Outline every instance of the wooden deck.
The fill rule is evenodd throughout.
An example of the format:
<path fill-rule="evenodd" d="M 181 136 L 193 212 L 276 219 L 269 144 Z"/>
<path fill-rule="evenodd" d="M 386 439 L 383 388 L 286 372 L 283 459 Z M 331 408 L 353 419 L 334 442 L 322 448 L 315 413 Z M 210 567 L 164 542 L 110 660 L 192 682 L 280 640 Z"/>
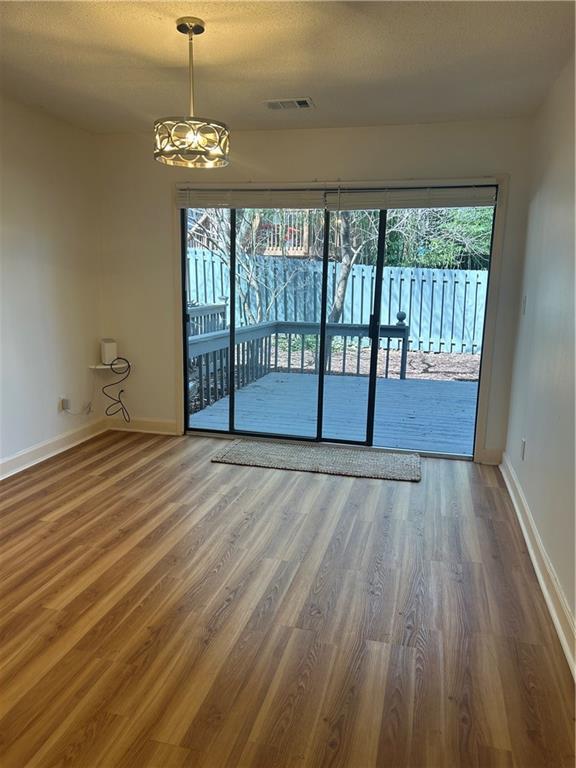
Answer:
<path fill-rule="evenodd" d="M 472 455 L 478 382 L 456 381 L 378 379 L 374 439 L 375 446 L 448 454 Z M 271 373 L 236 392 L 236 430 L 309 437 L 316 435 L 316 412 L 318 377 L 311 374 Z M 368 387 L 368 377 L 334 375 L 325 377 L 324 435 L 326 439 L 365 440 Z M 189 426 L 194 428 L 227 430 L 228 426 L 228 397 L 193 415 Z"/>

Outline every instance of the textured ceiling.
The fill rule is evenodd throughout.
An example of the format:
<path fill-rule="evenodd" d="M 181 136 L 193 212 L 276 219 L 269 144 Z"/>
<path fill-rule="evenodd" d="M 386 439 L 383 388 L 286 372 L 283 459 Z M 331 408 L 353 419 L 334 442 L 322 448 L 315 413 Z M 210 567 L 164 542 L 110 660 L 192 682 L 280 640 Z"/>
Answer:
<path fill-rule="evenodd" d="M 0 7 L 2 89 L 22 102 L 38 105 L 53 114 L 97 132 L 147 130 L 155 118 L 187 111 L 187 40 L 175 31 L 174 20 L 183 14 L 204 17 L 208 30 L 196 41 L 196 113 L 225 121 L 234 129 L 343 126 L 521 116 L 533 112 L 573 49 L 574 9 L 573 2 L 152 2 L 1 2 Z M 263 103 L 267 98 L 311 96 L 317 108 L 312 111 L 270 112 Z"/>

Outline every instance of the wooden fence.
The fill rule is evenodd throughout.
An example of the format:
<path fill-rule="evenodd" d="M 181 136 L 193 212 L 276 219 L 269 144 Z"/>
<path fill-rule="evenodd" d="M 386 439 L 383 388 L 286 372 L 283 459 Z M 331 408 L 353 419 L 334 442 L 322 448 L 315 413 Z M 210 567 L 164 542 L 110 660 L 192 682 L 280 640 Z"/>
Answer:
<path fill-rule="evenodd" d="M 481 349 L 487 289 L 487 271 L 447 270 L 416 268 L 385 267 L 383 276 L 381 322 L 391 324 L 399 311 L 404 311 L 407 316 L 406 322 L 410 329 L 409 349 L 430 352 L 480 353 Z M 251 280 L 259 286 L 257 291 L 249 285 L 248 276 L 242 266 L 238 267 L 236 317 L 239 325 L 251 325 L 255 316 L 262 322 L 271 321 L 320 322 L 322 267 L 321 261 L 286 257 L 258 256 L 250 260 Z M 188 253 L 187 276 L 189 301 L 196 304 L 226 304 L 229 291 L 227 265 L 207 250 L 190 248 Z M 368 323 L 374 292 L 375 267 L 355 264 L 348 281 L 342 323 Z M 328 276 L 328 296 L 330 305 L 335 296 L 339 264 L 330 261 Z M 400 341 L 392 340 L 392 348 L 400 349 Z M 242 301 L 242 293 L 246 294 L 246 301 Z"/>

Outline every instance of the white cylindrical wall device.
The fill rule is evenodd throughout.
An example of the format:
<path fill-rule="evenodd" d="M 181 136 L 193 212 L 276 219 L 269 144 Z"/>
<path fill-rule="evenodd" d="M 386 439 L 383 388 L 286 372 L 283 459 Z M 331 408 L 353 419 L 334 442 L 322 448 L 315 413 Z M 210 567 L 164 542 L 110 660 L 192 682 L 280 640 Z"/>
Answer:
<path fill-rule="evenodd" d="M 103 364 L 110 365 L 114 360 L 117 356 L 117 343 L 115 339 L 109 338 L 103 338 L 101 341 L 101 360 Z"/>

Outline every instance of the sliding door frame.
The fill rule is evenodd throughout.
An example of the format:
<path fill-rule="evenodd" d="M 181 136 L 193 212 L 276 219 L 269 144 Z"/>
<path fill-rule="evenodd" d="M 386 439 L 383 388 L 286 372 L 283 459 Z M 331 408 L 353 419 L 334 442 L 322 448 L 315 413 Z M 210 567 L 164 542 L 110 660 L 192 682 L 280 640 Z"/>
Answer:
<path fill-rule="evenodd" d="M 189 382 L 188 363 L 189 359 L 188 352 L 188 280 L 187 257 L 187 208 L 180 211 L 179 225 L 180 241 L 180 273 L 181 281 L 180 290 L 181 312 L 181 339 L 183 356 L 182 360 L 183 364 L 182 376 L 180 378 L 183 383 L 183 392 L 182 390 L 184 410 L 183 427 L 184 433 L 189 430 Z"/>
<path fill-rule="evenodd" d="M 181 378 L 183 385 L 183 433 L 214 435 L 227 435 L 290 440 L 302 442 L 322 442 L 352 444 L 362 447 L 372 447 L 375 409 L 378 353 L 378 338 L 372 342 L 370 365 L 366 441 L 360 441 L 323 437 L 323 425 L 324 389 L 325 372 L 323 363 L 326 353 L 326 317 L 330 210 L 324 210 L 324 234 L 318 383 L 317 428 L 315 436 L 288 435 L 235 429 L 235 296 L 236 240 L 236 208 L 230 208 L 231 216 L 229 367 L 229 429 L 205 429 L 189 426 L 187 290 L 186 277 L 187 239 L 186 207 L 179 210 L 179 254 L 181 283 L 177 292 L 182 308 L 179 337 L 183 347 Z M 423 455 L 473 460 L 481 463 L 498 464 L 503 450 L 499 448 L 488 450 L 486 445 L 488 406 L 494 359 L 494 347 L 496 336 L 496 316 L 501 269 L 508 186 L 508 176 L 501 176 L 478 179 L 412 181 L 408 184 L 399 183 L 369 182 L 346 185 L 346 189 L 377 189 L 386 188 L 411 189 L 483 186 L 494 186 L 496 191 L 484 321 L 484 331 L 481 355 L 474 431 L 473 456 L 419 452 Z M 373 312 L 376 322 L 373 327 L 378 329 L 380 317 L 382 280 L 378 280 L 378 268 L 382 277 L 384 266 L 387 210 L 381 209 L 380 214 Z M 262 187 L 269 191 L 288 189 L 314 188 L 329 191 L 341 187 L 342 183 L 325 181 L 312 184 L 294 183 Z M 247 184 L 230 184 L 229 189 L 243 189 Z M 398 452 L 414 452 L 409 450 L 393 449 Z"/>
<path fill-rule="evenodd" d="M 324 384 L 325 378 L 326 354 L 326 337 L 327 315 L 328 285 L 328 263 L 330 243 L 330 211 L 325 209 L 324 214 L 322 265 L 321 301 L 320 318 L 320 336 L 318 358 L 318 386 L 317 409 L 317 427 L 315 441 L 320 442 L 323 438 Z"/>
<path fill-rule="evenodd" d="M 387 210 L 379 210 L 379 223 L 374 293 L 369 329 L 369 336 L 371 340 L 371 348 L 366 433 L 366 442 L 368 446 L 373 447 L 374 424 L 376 400 L 377 371 L 380 341 L 381 302 L 386 243 Z"/>
<path fill-rule="evenodd" d="M 369 337 L 371 341 L 371 352 L 368 379 L 368 394 L 366 414 L 366 436 L 364 440 L 331 437 L 323 435 L 323 422 L 326 364 L 326 338 L 328 306 L 328 282 L 331 210 L 324 209 L 322 261 L 321 306 L 320 310 L 318 366 L 318 384 L 316 408 L 316 435 L 287 435 L 283 433 L 261 432 L 236 428 L 235 396 L 236 388 L 236 354 L 235 350 L 236 324 L 236 230 L 237 208 L 230 208 L 230 258 L 229 281 L 230 319 L 228 346 L 228 414 L 228 429 L 208 430 L 187 426 L 186 432 L 213 432 L 222 434 L 313 442 L 327 442 L 372 447 L 375 415 L 378 354 L 383 271 L 385 258 L 387 210 L 378 210 L 378 234 L 374 288 L 369 327 Z M 185 373 L 188 365 L 187 355 L 186 272 L 186 208 L 181 215 L 183 301 L 184 313 L 183 319 L 184 337 Z M 188 384 L 185 380 L 185 417 L 189 411 Z"/>
<path fill-rule="evenodd" d="M 228 394 L 229 400 L 229 412 L 228 431 L 236 434 L 235 425 L 236 362 L 235 356 L 236 322 L 236 209 L 230 209 L 230 258 L 229 281 L 230 318 L 229 333 L 228 360 L 229 390 Z"/>

